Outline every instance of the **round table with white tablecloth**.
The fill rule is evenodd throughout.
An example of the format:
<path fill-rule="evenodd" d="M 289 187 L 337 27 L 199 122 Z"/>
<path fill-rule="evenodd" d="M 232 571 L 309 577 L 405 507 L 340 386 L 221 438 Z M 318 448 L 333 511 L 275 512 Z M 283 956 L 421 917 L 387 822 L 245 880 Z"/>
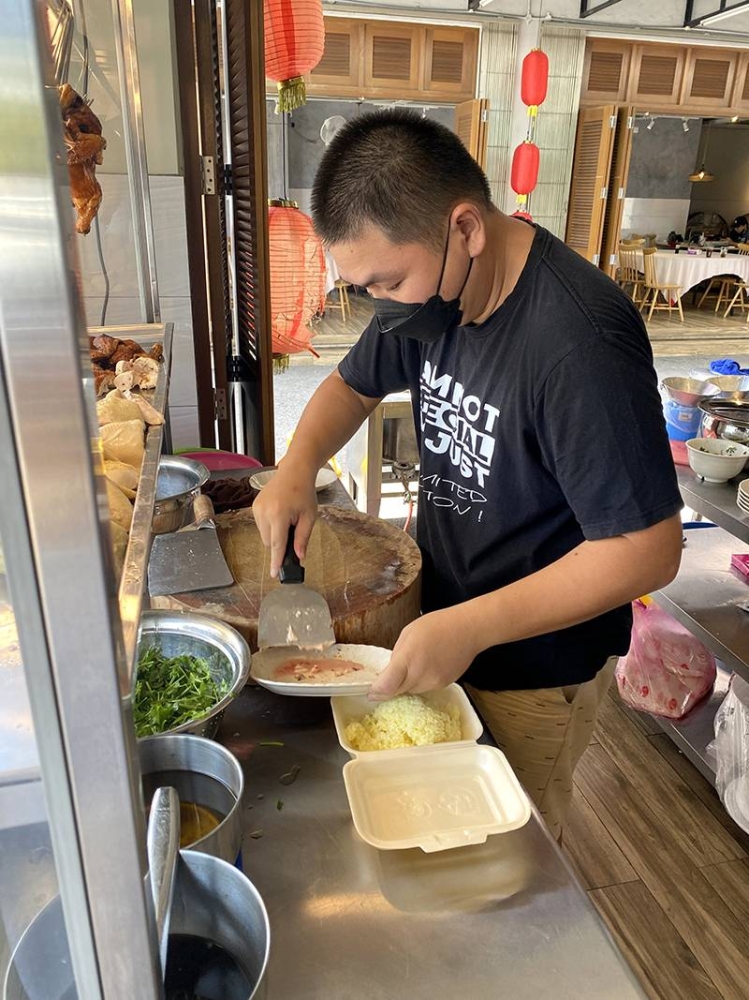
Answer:
<path fill-rule="evenodd" d="M 743 280 L 749 282 L 749 255 L 741 255 L 735 254 L 722 257 L 715 252 L 708 258 L 703 251 L 695 254 L 682 251 L 677 254 L 672 251 L 657 251 L 655 255 L 656 275 L 658 284 L 679 286 L 679 297 L 704 281 L 722 275 L 734 276 Z M 638 254 L 639 261 L 642 262 L 642 255 Z"/>

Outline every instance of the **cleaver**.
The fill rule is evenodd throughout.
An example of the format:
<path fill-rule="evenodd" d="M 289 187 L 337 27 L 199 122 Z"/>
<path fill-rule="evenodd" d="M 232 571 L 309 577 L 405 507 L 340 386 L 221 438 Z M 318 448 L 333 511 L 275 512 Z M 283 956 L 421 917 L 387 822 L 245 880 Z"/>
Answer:
<path fill-rule="evenodd" d="M 194 501 L 195 524 L 175 532 L 156 535 L 153 541 L 148 572 L 149 595 L 160 596 L 231 586 L 234 582 L 221 548 L 215 525 L 213 504 L 208 496 L 201 494 Z"/>
<path fill-rule="evenodd" d="M 318 592 L 304 585 L 305 572 L 294 550 L 295 526 L 290 525 L 285 553 L 279 576 L 279 586 L 270 592 L 261 602 L 258 619 L 258 645 L 260 650 L 271 647 L 292 646 L 307 650 L 323 650 L 333 645 L 335 641 L 330 610 L 324 598 Z"/>

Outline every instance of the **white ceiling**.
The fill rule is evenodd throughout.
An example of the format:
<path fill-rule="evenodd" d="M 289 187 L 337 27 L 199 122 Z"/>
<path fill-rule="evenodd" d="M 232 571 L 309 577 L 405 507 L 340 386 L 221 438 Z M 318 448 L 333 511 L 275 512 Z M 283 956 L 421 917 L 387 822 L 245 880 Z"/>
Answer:
<path fill-rule="evenodd" d="M 685 11 L 685 0 L 622 0 L 614 5 L 581 22 L 590 29 L 600 26 L 630 26 L 634 29 L 663 28 L 682 29 Z M 579 20 L 580 0 L 490 0 L 482 9 L 482 15 L 496 14 L 500 15 L 523 16 L 528 12 L 529 2 L 533 16 L 551 14 L 553 19 L 566 21 Z M 363 9 L 401 9 L 406 15 L 409 11 L 432 12 L 441 16 L 452 15 L 471 16 L 479 23 L 484 17 L 477 18 L 467 13 L 467 0 L 385 0 L 379 3 L 375 0 L 353 0 L 355 7 Z M 736 42 L 736 34 L 743 34 L 749 43 L 749 7 L 746 13 L 738 14 L 709 29 L 709 37 L 716 40 L 723 38 Z M 694 17 L 718 10 L 720 0 L 694 0 Z M 343 5 L 352 6 L 351 0 L 324 0 L 325 6 L 334 9 Z M 705 33 L 701 30 L 693 33 L 695 38 L 705 38 Z M 598 0 L 589 0 L 589 5 L 593 7 Z"/>

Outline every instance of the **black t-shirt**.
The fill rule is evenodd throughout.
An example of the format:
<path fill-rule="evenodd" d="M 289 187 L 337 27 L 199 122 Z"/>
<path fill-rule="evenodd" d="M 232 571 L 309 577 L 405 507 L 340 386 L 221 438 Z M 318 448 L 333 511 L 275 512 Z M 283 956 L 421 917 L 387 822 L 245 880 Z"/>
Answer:
<path fill-rule="evenodd" d="M 363 395 L 376 398 L 410 387 L 421 457 L 417 537 L 424 558 L 423 611 L 446 608 L 510 584 L 554 562 L 582 543 L 645 529 L 675 514 L 682 504 L 668 444 L 649 342 L 641 317 L 628 299 L 609 278 L 542 228 L 537 228 L 530 254 L 513 293 L 482 325 L 457 328 L 432 345 L 380 331 L 371 323 L 339 367 L 346 384 Z M 478 687 L 493 690 L 540 688 L 576 684 L 593 678 L 609 656 L 626 653 L 630 642 L 631 610 L 629 604 L 578 626 L 485 650 L 463 678 Z"/>

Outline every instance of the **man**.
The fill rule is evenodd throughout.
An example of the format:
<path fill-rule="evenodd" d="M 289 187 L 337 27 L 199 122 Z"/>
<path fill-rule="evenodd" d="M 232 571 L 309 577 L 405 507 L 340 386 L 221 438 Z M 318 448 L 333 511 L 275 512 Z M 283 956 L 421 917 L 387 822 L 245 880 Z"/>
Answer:
<path fill-rule="evenodd" d="M 388 667 L 371 690 L 373 700 L 438 689 L 462 678 L 488 725 L 557 837 L 572 793 L 572 770 L 591 736 L 599 703 L 612 679 L 614 659 L 629 646 L 632 599 L 668 583 L 678 570 L 681 548 L 680 499 L 666 438 L 648 338 L 637 310 L 609 279 L 542 229 L 505 216 L 492 205 L 487 179 L 456 136 L 444 127 L 401 110 L 356 118 L 336 136 L 323 157 L 313 189 L 314 224 L 347 282 L 368 288 L 376 317 L 338 368 L 311 397 L 279 472 L 255 503 L 256 520 L 277 574 L 290 522 L 296 525 L 296 551 L 302 559 L 315 517 L 315 471 L 349 439 L 386 393 L 411 388 L 421 456 L 417 534 L 423 557 L 423 616 L 403 629 Z"/>
<path fill-rule="evenodd" d="M 729 230 L 729 237 L 733 243 L 739 245 L 749 243 L 749 221 L 745 215 L 735 218 Z"/>

